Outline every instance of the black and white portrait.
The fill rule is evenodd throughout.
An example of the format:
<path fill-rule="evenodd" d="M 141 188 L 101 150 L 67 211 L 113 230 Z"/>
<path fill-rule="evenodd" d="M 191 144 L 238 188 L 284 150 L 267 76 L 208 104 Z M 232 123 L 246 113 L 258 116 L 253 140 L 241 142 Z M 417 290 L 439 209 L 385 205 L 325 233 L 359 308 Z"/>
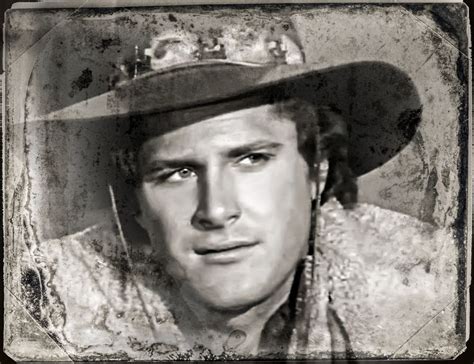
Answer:
<path fill-rule="evenodd" d="M 466 294 L 470 251 L 469 122 L 467 8 L 462 4 L 356 4 L 231 5 L 133 6 L 116 2 L 114 7 L 95 5 L 60 5 L 22 4 L 6 13 L 4 120 L 5 351 L 16 360 L 161 360 L 453 358 L 463 350 L 466 339 Z"/>

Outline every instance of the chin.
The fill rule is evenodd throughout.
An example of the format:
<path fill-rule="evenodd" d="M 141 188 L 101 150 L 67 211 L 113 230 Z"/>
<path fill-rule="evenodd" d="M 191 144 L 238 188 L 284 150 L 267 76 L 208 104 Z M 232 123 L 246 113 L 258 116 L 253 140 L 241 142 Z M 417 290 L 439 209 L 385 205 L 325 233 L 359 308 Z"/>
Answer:
<path fill-rule="evenodd" d="M 208 307 L 218 311 L 238 311 L 245 310 L 258 304 L 267 299 L 276 288 L 277 287 L 268 287 L 268 283 L 264 284 L 258 284 L 255 279 L 248 282 L 247 283 L 237 279 L 227 283 L 223 281 L 217 283 L 213 286 L 202 287 L 201 289 L 194 290 L 196 298 Z"/>
<path fill-rule="evenodd" d="M 201 300 L 210 308 L 217 311 L 223 311 L 228 312 L 233 311 L 237 312 L 246 310 L 258 304 L 263 301 L 266 297 L 246 296 L 233 294 L 229 295 L 224 295 L 209 297 L 201 297 Z"/>

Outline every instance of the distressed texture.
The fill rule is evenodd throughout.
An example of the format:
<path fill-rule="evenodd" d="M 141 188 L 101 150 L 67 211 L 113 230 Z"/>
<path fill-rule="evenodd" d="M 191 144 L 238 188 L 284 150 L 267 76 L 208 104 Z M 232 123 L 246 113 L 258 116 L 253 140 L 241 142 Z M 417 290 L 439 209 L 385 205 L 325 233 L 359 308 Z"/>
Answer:
<path fill-rule="evenodd" d="M 48 283 L 68 278 L 68 256 L 74 266 L 87 271 L 79 236 L 64 240 L 61 247 L 39 255 L 49 259 L 59 255 L 58 269 L 64 269 L 63 275 L 38 277 L 41 261 L 35 261 L 34 252 L 43 251 L 55 243 L 40 244 L 46 240 L 77 232 L 100 220 L 108 221 L 108 202 L 106 196 L 99 193 L 104 175 L 97 172 L 109 162 L 102 152 L 73 142 L 82 136 L 80 128 L 71 135 L 62 123 L 55 127 L 55 140 L 50 140 L 47 131 L 32 139 L 27 132 L 29 125 L 21 124 L 32 115 L 42 115 L 106 91 L 116 61 L 133 55 L 135 43 L 145 49 L 150 36 L 171 29 L 216 29 L 223 24 L 243 24 L 259 30 L 270 16 L 281 20 L 281 28 L 291 19 L 302 39 L 307 61 L 326 67 L 354 61 L 372 60 L 389 62 L 405 71 L 417 86 L 423 108 L 421 125 L 412 142 L 385 165 L 359 178 L 360 200 L 418 218 L 445 232 L 425 231 L 427 224 L 404 229 L 413 222 L 402 215 L 379 217 L 369 214 L 354 219 L 352 252 L 361 262 L 357 267 L 374 286 L 355 282 L 350 288 L 368 291 L 337 306 L 353 338 L 353 348 L 358 357 L 437 358 L 453 357 L 464 345 L 465 315 L 466 261 L 468 254 L 467 171 L 468 135 L 467 92 L 468 75 L 466 8 L 461 4 L 445 5 L 360 5 L 272 7 L 210 7 L 109 10 L 104 9 L 12 11 L 7 16 L 5 60 L 6 71 L 5 206 L 5 277 L 6 301 L 5 348 L 15 358 L 54 360 L 91 357 L 99 359 L 169 358 L 173 347 L 145 340 L 147 329 L 129 327 L 125 316 L 134 313 L 126 310 L 136 304 L 122 297 L 111 303 L 77 274 L 58 286 L 58 290 L 69 286 L 84 289 L 47 298 L 53 302 L 40 301 L 56 289 Z M 71 318 L 65 323 L 61 306 L 80 300 L 80 307 L 95 307 L 92 312 L 68 312 Z M 88 250 L 91 262 L 105 252 L 102 243 Z M 113 332 L 137 329 L 136 334 L 115 341 Z M 48 316 L 55 324 L 42 321 L 44 313 L 39 307 L 58 308 Z M 423 232 L 418 240 L 408 240 L 420 227 Z M 96 348 L 87 346 L 91 336 L 97 337 Z M 91 276 L 100 272 L 102 262 L 98 260 Z M 318 348 L 319 356 L 326 356 L 328 349 Z M 389 301 L 384 296 L 388 287 L 393 296 Z M 46 333 L 44 327 L 64 327 Z M 120 290 L 133 289 L 129 286 L 107 288 Z M 68 335 L 85 335 L 70 341 Z M 110 279 L 119 286 L 121 278 Z M 401 330 L 394 339 L 394 327 Z M 389 244 L 404 240 L 406 245 Z M 389 236 L 394 240 L 384 241 L 383 236 Z M 370 226 L 377 231 L 366 232 Z"/>
<path fill-rule="evenodd" d="M 380 357 L 385 358 L 430 357 L 445 358 L 457 353 L 462 343 L 462 335 L 456 335 L 454 325 L 455 314 L 451 308 L 456 299 L 456 251 L 450 236 L 426 223 L 414 220 L 408 216 L 365 204 L 360 205 L 352 211 L 346 211 L 334 198 L 323 207 L 321 221 L 321 241 L 319 245 L 318 270 L 322 281 L 319 287 L 320 312 L 324 312 L 329 308 L 336 312 L 351 340 L 353 355 L 360 358 Z M 128 274 L 124 274 L 124 253 L 112 223 L 106 222 L 65 238 L 44 242 L 33 251 L 31 260 L 40 272 L 42 291 L 32 286 L 26 292 L 35 292 L 40 301 L 30 300 L 37 307 L 29 307 L 46 331 L 73 360 L 96 360 L 100 359 L 131 360 L 208 359 L 243 358 L 229 351 L 217 356 L 201 348 L 189 347 L 179 328 L 179 320 L 173 316 L 165 293 L 169 284 L 159 266 L 154 266 L 152 256 L 134 259 L 134 279 Z M 282 354 L 277 351 L 259 355 L 266 358 L 330 358 L 332 353 L 339 357 L 345 357 L 343 338 L 333 333 L 325 315 L 319 315 L 315 334 L 311 336 L 307 353 Z M 42 350 L 31 352 L 41 358 Z M 322 300 L 329 292 L 330 302 Z M 37 275 L 31 274 L 33 280 L 39 280 Z"/>

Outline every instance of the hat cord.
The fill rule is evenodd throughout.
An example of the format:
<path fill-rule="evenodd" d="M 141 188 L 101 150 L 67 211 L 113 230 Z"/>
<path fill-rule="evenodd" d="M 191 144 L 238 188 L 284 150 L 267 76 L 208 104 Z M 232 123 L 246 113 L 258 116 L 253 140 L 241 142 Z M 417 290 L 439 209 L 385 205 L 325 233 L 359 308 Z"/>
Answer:
<path fill-rule="evenodd" d="M 125 236 L 123 232 L 122 226 L 118 212 L 115 196 L 112 185 L 108 183 L 108 188 L 114 220 L 118 231 L 119 239 L 126 256 L 127 264 L 130 270 L 130 274 L 132 282 L 136 290 L 139 299 L 141 303 L 146 316 L 153 333 L 154 339 L 158 341 L 157 328 L 155 323 L 147 307 L 141 290 L 137 282 L 133 272 L 133 263 L 130 255 L 128 249 L 128 245 Z"/>
<path fill-rule="evenodd" d="M 320 237 L 318 220 L 320 213 L 320 204 L 321 200 L 320 193 L 320 159 L 321 155 L 320 144 L 320 130 L 319 125 L 315 125 L 315 161 L 317 161 L 315 165 L 315 173 L 316 195 L 311 206 L 314 212 L 310 234 L 314 239 L 309 239 L 308 245 L 308 253 L 305 260 L 302 275 L 297 301 L 299 302 L 295 317 L 296 353 L 308 353 L 309 345 L 309 340 L 312 332 L 313 326 L 317 321 L 318 315 L 317 294 L 318 290 L 318 273 L 316 266 L 318 263 L 316 258 L 318 237 Z"/>

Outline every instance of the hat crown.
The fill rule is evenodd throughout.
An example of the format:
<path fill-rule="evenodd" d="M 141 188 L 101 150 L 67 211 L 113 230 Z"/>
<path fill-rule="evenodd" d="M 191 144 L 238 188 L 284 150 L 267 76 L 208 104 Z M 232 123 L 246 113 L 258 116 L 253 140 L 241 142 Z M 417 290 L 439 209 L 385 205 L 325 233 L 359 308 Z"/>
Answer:
<path fill-rule="evenodd" d="M 304 63 L 304 53 L 294 33 L 289 32 L 266 30 L 257 31 L 243 26 L 236 26 L 220 29 L 212 29 L 204 35 L 183 30 L 166 31 L 151 37 L 150 46 L 142 51 L 135 45 L 135 59 L 130 63 L 119 64 L 119 68 L 122 73 L 120 81 L 132 79 L 144 73 L 160 70 L 179 65 L 207 61 L 220 61 L 261 65 L 298 64 Z"/>

